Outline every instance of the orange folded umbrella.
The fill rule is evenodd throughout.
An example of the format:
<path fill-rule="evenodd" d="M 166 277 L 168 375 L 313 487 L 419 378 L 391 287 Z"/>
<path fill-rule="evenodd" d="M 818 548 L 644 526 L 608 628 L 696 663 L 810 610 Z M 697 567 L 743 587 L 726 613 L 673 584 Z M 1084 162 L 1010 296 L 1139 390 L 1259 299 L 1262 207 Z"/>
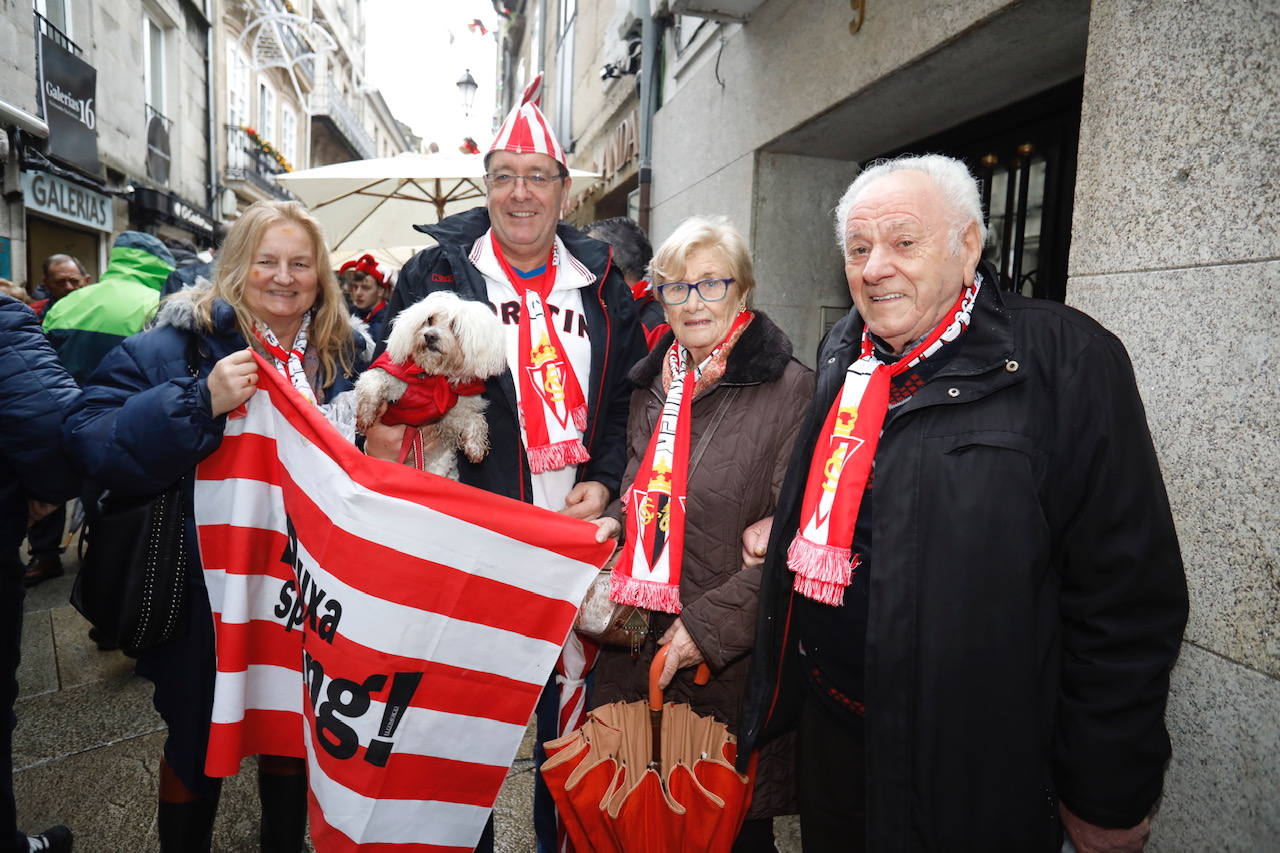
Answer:
<path fill-rule="evenodd" d="M 593 710 L 582 727 L 564 737 L 543 744 L 549 757 L 540 769 L 576 850 L 598 853 L 626 853 L 630 851 L 684 851 L 699 853 L 730 850 L 749 809 L 755 770 L 754 757 L 746 776 L 734 771 L 738 743 L 721 722 L 694 713 L 686 704 L 665 703 L 657 684 L 669 647 L 662 647 L 651 664 L 648 702 L 614 703 Z M 701 664 L 695 677 L 696 684 L 705 684 L 711 673 Z"/>

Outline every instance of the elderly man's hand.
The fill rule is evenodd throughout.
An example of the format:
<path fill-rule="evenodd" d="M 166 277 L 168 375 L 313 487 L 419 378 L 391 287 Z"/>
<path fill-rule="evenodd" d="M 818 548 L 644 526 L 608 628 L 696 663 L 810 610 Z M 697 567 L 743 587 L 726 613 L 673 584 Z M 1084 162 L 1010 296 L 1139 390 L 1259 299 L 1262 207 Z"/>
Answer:
<path fill-rule="evenodd" d="M 704 657 L 678 617 L 659 640 L 658 645 L 671 645 L 659 681 L 659 688 L 665 689 L 679 669 L 697 665 L 704 662 Z"/>
<path fill-rule="evenodd" d="M 564 508 L 560 512 L 575 518 L 591 521 L 600 517 L 608 504 L 609 494 L 608 488 L 598 481 L 584 481 L 575 485 L 566 498 Z"/>
<path fill-rule="evenodd" d="M 754 523 L 745 529 L 742 536 L 742 562 L 744 566 L 749 567 L 763 564 L 773 523 L 773 516 L 769 516 Z"/>
<path fill-rule="evenodd" d="M 602 516 L 592 521 L 597 527 L 596 534 L 596 541 L 602 543 L 609 539 L 617 540 L 621 533 L 621 525 L 619 521 L 611 517 Z"/>
<path fill-rule="evenodd" d="M 398 461 L 405 430 L 409 428 L 404 425 L 398 425 L 390 426 L 377 421 L 365 431 L 365 453 L 373 457 L 394 462 Z"/>
<path fill-rule="evenodd" d="M 1127 829 L 1109 829 L 1090 824 L 1074 814 L 1064 804 L 1060 802 L 1060 812 L 1065 830 L 1079 853 L 1139 853 L 1144 849 L 1150 833 L 1150 820 L 1145 819 L 1135 826 Z"/>

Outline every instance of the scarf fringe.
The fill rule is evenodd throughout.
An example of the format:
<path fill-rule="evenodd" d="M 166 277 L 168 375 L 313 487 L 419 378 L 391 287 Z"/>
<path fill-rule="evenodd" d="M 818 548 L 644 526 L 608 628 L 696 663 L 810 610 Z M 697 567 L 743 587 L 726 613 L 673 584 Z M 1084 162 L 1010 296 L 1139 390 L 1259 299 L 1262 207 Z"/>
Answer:
<path fill-rule="evenodd" d="M 635 606 L 650 610 L 679 614 L 682 610 L 678 587 L 667 583 L 640 580 L 615 571 L 611 573 L 610 600 L 618 603 Z"/>
<path fill-rule="evenodd" d="M 575 428 L 580 432 L 585 432 L 587 425 L 587 409 L 585 404 L 573 408 L 571 415 Z"/>
<path fill-rule="evenodd" d="M 569 439 L 555 444 L 527 448 L 527 453 L 531 472 L 537 474 L 565 468 L 571 465 L 579 465 L 590 461 L 590 456 L 580 439 Z"/>
<path fill-rule="evenodd" d="M 843 591 L 849 584 L 859 559 L 851 553 L 851 548 L 834 545 L 826 545 L 815 543 L 801 536 L 796 536 L 788 548 L 787 565 L 795 574 L 794 589 L 807 597 L 823 603 L 838 605 L 843 602 Z"/>
<path fill-rule="evenodd" d="M 815 580 L 796 574 L 793 583 L 793 588 L 795 592 L 816 602 L 832 606 L 842 606 L 844 593 L 846 587 L 838 584 L 831 584 Z"/>

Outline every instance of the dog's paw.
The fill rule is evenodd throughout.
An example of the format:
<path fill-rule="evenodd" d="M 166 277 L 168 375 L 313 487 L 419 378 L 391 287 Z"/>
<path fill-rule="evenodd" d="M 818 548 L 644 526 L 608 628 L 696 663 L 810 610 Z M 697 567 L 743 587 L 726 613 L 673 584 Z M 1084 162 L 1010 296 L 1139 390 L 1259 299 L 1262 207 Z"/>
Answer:
<path fill-rule="evenodd" d="M 473 463 L 480 463 L 487 456 L 489 449 L 489 444 L 486 436 L 468 436 L 463 439 L 460 448 L 469 461 Z"/>

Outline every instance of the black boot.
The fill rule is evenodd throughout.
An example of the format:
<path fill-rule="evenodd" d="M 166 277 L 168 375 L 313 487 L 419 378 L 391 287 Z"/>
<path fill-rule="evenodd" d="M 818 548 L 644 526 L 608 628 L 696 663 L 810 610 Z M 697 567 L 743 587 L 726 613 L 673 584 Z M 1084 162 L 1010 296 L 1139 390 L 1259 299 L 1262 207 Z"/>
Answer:
<path fill-rule="evenodd" d="M 190 801 L 177 803 L 160 801 L 158 812 L 158 828 L 161 853 L 210 853 L 214 820 L 217 808 L 218 799 L 198 798 Z"/>
<path fill-rule="evenodd" d="M 305 773 L 290 774 L 286 775 L 266 773 L 259 770 L 258 785 L 261 807 L 260 846 L 263 853 L 302 853 L 307 820 L 307 778 Z"/>

